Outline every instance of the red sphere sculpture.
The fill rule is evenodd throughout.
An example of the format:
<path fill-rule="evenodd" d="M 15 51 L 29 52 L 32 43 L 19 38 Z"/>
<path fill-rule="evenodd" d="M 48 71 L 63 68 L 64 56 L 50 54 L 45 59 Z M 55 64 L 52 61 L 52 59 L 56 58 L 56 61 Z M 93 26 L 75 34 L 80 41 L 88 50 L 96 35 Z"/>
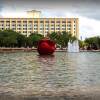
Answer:
<path fill-rule="evenodd" d="M 37 50 L 40 55 L 49 55 L 53 54 L 56 48 L 55 46 L 55 42 L 51 40 L 47 39 L 43 39 L 38 42 L 38 46 Z"/>

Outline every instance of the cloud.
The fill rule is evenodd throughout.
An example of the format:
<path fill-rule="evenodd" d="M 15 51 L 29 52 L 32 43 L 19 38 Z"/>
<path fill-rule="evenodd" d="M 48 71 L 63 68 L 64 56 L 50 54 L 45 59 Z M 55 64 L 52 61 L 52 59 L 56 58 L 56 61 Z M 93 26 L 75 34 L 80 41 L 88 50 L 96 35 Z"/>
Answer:
<path fill-rule="evenodd" d="M 100 36 L 100 30 L 99 25 L 100 27 L 100 21 L 99 21 L 92 19 L 84 17 L 80 17 L 80 24 L 79 22 L 80 26 L 80 36 L 84 36 L 82 37 L 84 38 L 95 36 Z"/>
<path fill-rule="evenodd" d="M 52 13 L 54 11 L 57 12 L 59 11 L 59 13 L 64 12 L 69 12 L 77 14 L 83 16 L 95 19 L 100 20 L 100 1 L 98 0 L 93 1 L 95 0 L 3 0 L 4 8 L 7 9 L 11 10 L 11 8 L 17 11 L 23 11 L 33 9 L 43 10 L 48 9 L 46 10 L 51 10 Z"/>

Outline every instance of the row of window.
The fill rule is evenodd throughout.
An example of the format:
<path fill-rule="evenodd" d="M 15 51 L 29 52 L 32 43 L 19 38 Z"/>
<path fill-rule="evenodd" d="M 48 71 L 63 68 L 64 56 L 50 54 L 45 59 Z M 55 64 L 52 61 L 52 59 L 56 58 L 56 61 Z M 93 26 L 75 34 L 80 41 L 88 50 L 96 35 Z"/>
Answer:
<path fill-rule="evenodd" d="M 63 26 L 58 25 L 55 26 L 57 27 L 66 27 L 66 25 L 61 25 Z M 17 26 L 14 25 L 11 26 L 11 27 L 16 27 Z M 33 27 L 34 26 L 29 25 L 28 26 L 28 27 L 29 27 Z M 6 25 L 6 28 L 8 26 L 9 28 L 10 26 L 10 25 Z M 38 25 L 34 25 L 35 28 L 36 27 L 38 27 Z M 49 25 L 45 25 L 46 28 L 47 27 L 49 27 Z M 54 26 L 56 25 L 51 25 L 51 27 L 56 27 Z M 67 25 L 67 27 L 71 27 L 71 25 Z M 16 25 L 18 26 L 17 27 L 21 27 L 21 25 Z M 1 25 L 0 27 L 4 27 L 4 25 Z M 28 25 L 24 25 L 22 26 L 25 27 Z M 41 24 L 40 27 L 44 27 Z M 74 26 L 75 28 L 75 25 Z"/>
<path fill-rule="evenodd" d="M 26 32 L 28 31 L 23 31 L 23 33 L 32 33 L 37 32 L 39 31 L 33 31 L 35 32 L 30 31 Z M 49 33 L 49 31 L 45 31 L 46 34 L 47 33 Z M 40 33 L 44 33 L 42 30 L 41 32 L 40 30 Z M 55 32 L 61 32 L 59 30 Z M 21 31 L 16 31 L 19 32 L 21 33 Z M 75 30 L 74 33 L 76 33 Z M 70 32 L 69 30 L 68 32 Z M 53 30 L 52 31 L 53 33 Z"/>
<path fill-rule="evenodd" d="M 13 30 L 13 28 L 18 29 L 23 29 L 21 28 L 26 29 L 33 29 L 34 28 L 31 27 L 12 27 Z M 45 29 L 50 29 L 55 28 L 53 29 L 57 28 L 61 29 L 65 28 L 66 30 L 66 27 L 45 27 Z M 5 27 L 0 27 L 0 28 L 5 29 L 5 28 L 9 28 L 11 27 L 7 27 L 3 28 Z M 40 29 L 44 29 L 44 27 L 39 27 Z M 34 27 L 35 30 L 36 29 L 38 29 L 38 27 Z M 71 29 L 71 27 L 67 27 L 67 29 Z M 75 27 L 74 29 L 76 29 Z"/>
<path fill-rule="evenodd" d="M 61 28 L 56 28 L 56 30 L 66 30 L 65 28 L 59 29 Z M 39 30 L 41 31 L 42 30 L 43 32 L 44 29 L 40 28 Z M 53 31 L 51 30 L 55 30 L 55 28 L 51 28 L 50 30 Z M 27 29 L 28 28 L 23 28 L 23 30 L 27 30 Z M 18 31 L 19 30 L 21 30 L 21 28 L 17 28 Z M 67 30 L 71 31 L 70 30 L 72 29 L 68 28 Z M 4 30 L 4 28 L 1 28 L 0 30 Z M 12 30 L 16 30 L 14 27 L 13 29 L 12 27 Z M 34 28 L 35 31 L 39 29 Z M 32 30 L 33 29 L 28 29 L 28 30 Z M 49 30 L 50 29 L 46 29 L 45 30 Z M 10 28 L 5 28 L 8 29 Z M 75 30 L 74 29 L 74 31 L 75 31 Z"/>
<path fill-rule="evenodd" d="M 22 22 L 27 24 L 28 23 L 32 24 L 33 22 L 33 21 L 16 21 L 18 22 L 14 21 L 10 22 L 11 21 L 0 21 L 0 23 L 3 23 L 1 24 L 5 23 L 10 24 L 10 23 L 14 24 L 18 23 L 22 23 Z M 65 23 L 69 23 L 70 25 L 71 21 L 66 21 L 68 22 L 64 21 L 46 21 L 44 22 L 49 24 L 50 23 L 59 23 L 57 24 L 63 23 L 61 24 Z M 34 21 L 34 22 L 35 23 L 39 24 L 37 23 L 42 23 L 43 25 L 44 21 Z M 76 21 L 73 22 L 76 23 Z"/>
<path fill-rule="evenodd" d="M 30 23 L 32 24 L 28 23 L 22 23 L 24 24 L 20 23 L 5 23 L 6 26 L 7 25 L 16 25 L 14 26 L 19 25 L 21 26 L 22 25 L 38 25 L 39 23 Z M 70 23 L 61 23 L 63 24 L 59 23 L 60 24 L 54 23 L 49 24 L 51 23 L 45 23 L 45 25 L 67 25 L 65 24 L 70 25 L 72 24 Z M 2 25 L 3 27 L 4 23 L 0 23 L 1 27 Z M 44 23 L 41 24 L 41 22 L 40 25 L 44 25 Z M 74 25 L 76 25 L 75 22 Z"/>
<path fill-rule="evenodd" d="M 37 31 L 33 31 L 35 32 L 29 31 L 24 31 L 22 33 L 30 33 L 39 32 Z M 49 33 L 49 31 L 45 31 L 46 34 L 47 33 Z M 57 31 L 56 29 L 56 32 L 61 32 L 59 30 Z M 40 30 L 40 33 L 44 33 L 42 30 L 41 32 Z M 16 31 L 19 32 L 21 33 L 22 32 L 20 31 Z M 76 33 L 74 30 L 74 35 Z M 71 30 L 67 31 L 70 32 L 70 31 Z M 53 29 L 52 32 L 54 31 Z"/>

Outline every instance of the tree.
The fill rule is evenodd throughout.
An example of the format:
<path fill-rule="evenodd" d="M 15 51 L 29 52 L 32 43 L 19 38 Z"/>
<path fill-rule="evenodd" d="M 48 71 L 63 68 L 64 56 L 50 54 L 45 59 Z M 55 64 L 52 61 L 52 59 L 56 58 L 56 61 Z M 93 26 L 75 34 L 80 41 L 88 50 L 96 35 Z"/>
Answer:
<path fill-rule="evenodd" d="M 17 37 L 17 46 L 20 47 L 25 47 L 26 45 L 26 39 L 27 37 L 21 34 L 18 34 Z"/>
<path fill-rule="evenodd" d="M 44 38 L 44 36 L 40 34 L 39 34 L 34 33 L 30 35 L 29 38 L 32 42 L 33 46 L 37 47 L 38 43 L 38 41 Z"/>
<path fill-rule="evenodd" d="M 0 46 L 3 47 L 21 47 L 25 45 L 25 36 L 12 30 L 3 30 L 5 31 L 0 31 Z"/>
<path fill-rule="evenodd" d="M 60 48 L 63 48 L 68 46 L 68 42 L 71 41 L 72 42 L 77 39 L 76 38 L 75 36 L 71 36 L 73 35 L 67 32 L 63 31 L 64 32 L 59 33 L 61 32 L 55 33 L 57 32 L 54 32 L 48 35 L 51 40 L 55 41 L 58 46 L 60 46 Z"/>
<path fill-rule="evenodd" d="M 93 37 L 87 38 L 86 37 L 85 42 L 89 48 L 90 47 L 92 49 L 99 49 L 100 47 L 100 37 L 98 35 L 97 37 Z"/>
<path fill-rule="evenodd" d="M 26 40 L 25 44 L 26 42 L 26 47 L 32 47 L 33 46 L 33 42 L 32 37 L 28 37 L 27 36 Z"/>
<path fill-rule="evenodd" d="M 55 32 L 52 32 L 54 33 L 48 34 L 48 36 L 49 38 L 54 41 L 57 42 L 58 36 L 59 35 Z"/>
<path fill-rule="evenodd" d="M 14 31 L 10 30 L 3 30 L 5 31 L 0 31 L 0 36 L 1 40 L 0 44 L 1 42 L 1 46 L 9 47 L 13 47 L 17 42 L 16 39 L 16 35 L 18 35 L 12 32 Z"/>

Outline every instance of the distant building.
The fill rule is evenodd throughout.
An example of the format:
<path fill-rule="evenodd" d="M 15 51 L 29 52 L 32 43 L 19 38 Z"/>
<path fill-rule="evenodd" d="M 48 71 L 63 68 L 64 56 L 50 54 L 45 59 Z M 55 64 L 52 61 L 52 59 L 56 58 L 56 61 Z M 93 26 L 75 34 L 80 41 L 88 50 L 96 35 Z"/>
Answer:
<path fill-rule="evenodd" d="M 31 11 L 27 11 L 27 17 L 30 18 L 40 18 L 41 14 L 41 11 L 33 10 Z"/>
<path fill-rule="evenodd" d="M 0 30 L 11 29 L 17 32 L 19 32 L 23 34 L 28 36 L 32 33 L 36 33 L 36 32 L 40 34 L 43 34 L 44 36 L 48 34 L 47 33 L 57 32 L 61 32 L 64 31 L 72 33 L 72 35 L 77 36 L 75 37 L 79 38 L 79 19 L 77 18 L 41 18 L 41 13 L 40 11 L 32 10 L 33 11 L 28 11 L 27 14 L 28 14 L 27 18 L 0 18 Z"/>

